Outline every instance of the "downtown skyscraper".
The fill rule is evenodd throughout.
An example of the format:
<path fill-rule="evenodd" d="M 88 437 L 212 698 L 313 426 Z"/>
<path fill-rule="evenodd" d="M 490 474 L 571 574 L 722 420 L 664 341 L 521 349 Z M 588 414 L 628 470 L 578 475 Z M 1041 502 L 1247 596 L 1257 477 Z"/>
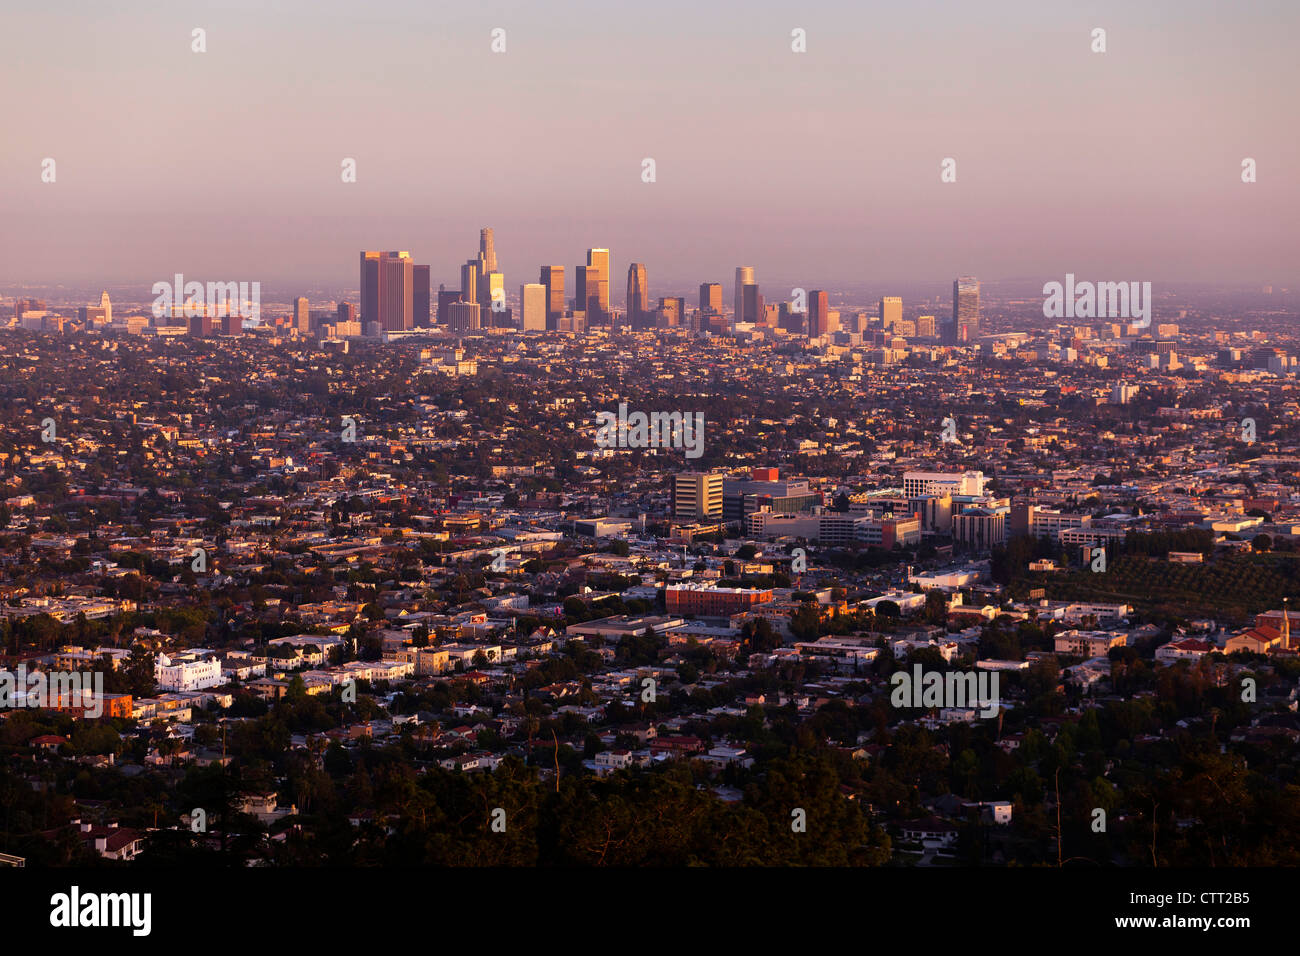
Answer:
<path fill-rule="evenodd" d="M 590 325 L 594 319 L 599 324 L 607 323 L 610 315 L 609 282 L 610 272 L 610 251 L 606 248 L 589 248 L 587 252 L 586 267 L 579 267 L 578 280 L 578 289 L 581 299 L 577 307 L 587 312 L 587 320 Z"/>
<path fill-rule="evenodd" d="M 901 297 L 882 297 L 879 303 L 879 315 L 882 331 L 891 332 L 902 323 L 903 306 Z"/>
<path fill-rule="evenodd" d="M 827 335 L 829 331 L 828 325 L 829 309 L 828 293 L 821 290 L 811 290 L 808 295 L 807 334 L 809 339 L 815 339 Z"/>
<path fill-rule="evenodd" d="M 627 281 L 627 321 L 633 329 L 653 326 L 653 317 L 650 311 L 646 265 L 639 263 L 634 263 L 629 266 Z"/>
<path fill-rule="evenodd" d="M 754 316 L 746 316 L 746 286 L 756 286 L 753 267 L 742 266 L 736 268 L 735 279 L 733 326 L 746 321 L 754 321 Z"/>
<path fill-rule="evenodd" d="M 546 288 L 546 329 L 551 330 L 558 328 L 559 320 L 564 314 L 566 308 L 565 293 L 564 268 L 562 265 L 541 266 L 539 282 Z"/>
<path fill-rule="evenodd" d="M 360 255 L 361 320 L 368 333 L 412 329 L 415 303 L 415 264 L 407 251 L 362 251 Z"/>
<path fill-rule="evenodd" d="M 953 284 L 952 320 L 947 326 L 943 340 L 945 344 L 955 344 L 973 342 L 980 334 L 980 281 L 974 276 L 963 276 L 955 280 Z"/>

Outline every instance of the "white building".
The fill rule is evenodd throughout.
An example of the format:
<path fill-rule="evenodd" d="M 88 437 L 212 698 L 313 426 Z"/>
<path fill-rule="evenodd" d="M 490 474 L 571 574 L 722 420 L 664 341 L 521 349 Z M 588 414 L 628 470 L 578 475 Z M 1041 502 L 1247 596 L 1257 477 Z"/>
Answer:
<path fill-rule="evenodd" d="M 188 651 L 170 655 L 159 653 L 155 661 L 155 680 L 160 691 L 193 691 L 218 686 L 224 681 L 220 659 L 210 652 L 202 651 Z"/>
<path fill-rule="evenodd" d="M 926 495 L 947 496 L 957 495 L 979 497 L 984 494 L 984 476 L 982 471 L 968 471 L 960 474 L 929 472 L 905 472 L 903 479 L 905 495 L 910 498 Z"/>

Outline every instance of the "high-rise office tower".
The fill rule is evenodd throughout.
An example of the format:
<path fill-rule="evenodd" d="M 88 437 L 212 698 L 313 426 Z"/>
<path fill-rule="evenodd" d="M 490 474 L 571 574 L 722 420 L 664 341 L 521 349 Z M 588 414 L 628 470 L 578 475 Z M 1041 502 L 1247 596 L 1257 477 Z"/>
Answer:
<path fill-rule="evenodd" d="M 409 253 L 405 251 L 363 251 L 360 255 L 361 319 L 363 324 L 376 323 L 381 331 L 410 329 L 412 325 L 414 264 Z"/>
<path fill-rule="evenodd" d="M 473 259 L 468 261 L 461 267 L 461 302 L 479 304 L 479 293 L 480 259 Z"/>
<path fill-rule="evenodd" d="M 756 283 L 748 283 L 743 286 L 742 297 L 745 321 L 751 323 L 758 323 L 764 314 L 764 300 Z"/>
<path fill-rule="evenodd" d="M 610 270 L 610 253 L 608 249 L 600 248 L 587 249 L 587 262 L 588 302 L 594 297 L 596 304 L 596 309 L 601 323 L 607 322 L 610 312 L 609 286 Z M 587 305 L 589 324 L 591 309 Z"/>
<path fill-rule="evenodd" d="M 412 315 L 412 326 L 419 328 L 428 327 L 431 323 L 431 282 L 430 267 L 426 265 L 414 265 L 412 279 L 413 294 Z"/>
<path fill-rule="evenodd" d="M 360 255 L 360 314 L 362 322 L 378 322 L 380 309 L 380 297 L 379 262 L 384 253 L 377 251 L 362 251 Z"/>
<path fill-rule="evenodd" d="M 347 323 L 356 321 L 357 317 L 357 313 L 356 306 L 349 302 L 341 301 L 337 304 L 336 311 L 336 321 Z"/>
<path fill-rule="evenodd" d="M 299 333 L 306 334 L 310 332 L 310 319 L 308 298 L 303 297 L 298 297 L 294 299 L 292 325 Z"/>
<path fill-rule="evenodd" d="M 105 324 L 112 324 L 112 308 L 109 294 L 106 290 L 101 293 L 100 307 L 103 311 Z"/>
<path fill-rule="evenodd" d="M 935 316 L 931 315 L 919 316 L 916 321 L 916 336 L 922 338 L 933 338 L 937 337 L 937 329 Z"/>
<path fill-rule="evenodd" d="M 557 328 L 559 317 L 563 315 L 566 307 L 565 298 L 564 267 L 557 265 L 541 266 L 540 283 L 547 289 L 546 302 L 546 328 L 552 330 Z"/>
<path fill-rule="evenodd" d="M 497 320 L 504 317 L 505 307 L 504 275 L 499 272 L 486 272 L 481 274 L 478 279 L 478 303 L 480 307 L 484 327 L 495 327 L 501 324 Z M 497 309 L 492 308 L 495 302 L 500 303 Z"/>
<path fill-rule="evenodd" d="M 521 326 L 524 331 L 543 331 L 547 328 L 546 289 L 545 285 L 540 283 L 521 284 L 520 291 Z"/>
<path fill-rule="evenodd" d="M 880 300 L 879 311 L 882 328 L 886 331 L 892 331 L 896 325 L 902 321 L 902 297 L 885 297 Z"/>
<path fill-rule="evenodd" d="M 408 252 L 399 252 L 394 256 L 381 260 L 381 275 L 382 297 L 379 322 L 384 331 L 412 329 L 413 311 L 414 264 Z"/>
<path fill-rule="evenodd" d="M 829 333 L 827 322 L 829 310 L 828 293 L 820 290 L 812 290 L 808 296 L 807 334 L 810 339 L 818 338 Z"/>
<path fill-rule="evenodd" d="M 477 302 L 469 302 L 459 301 L 449 305 L 449 317 L 448 326 L 451 331 L 465 331 L 478 330 L 480 326 L 480 308 Z"/>
<path fill-rule="evenodd" d="M 701 311 L 721 313 L 722 309 L 722 288 L 720 283 L 702 283 L 699 287 L 699 307 Z"/>
<path fill-rule="evenodd" d="M 953 282 L 953 316 L 945 341 L 949 344 L 972 342 L 980 335 L 980 285 L 977 277 L 963 276 Z"/>
<path fill-rule="evenodd" d="M 574 310 L 586 312 L 588 324 L 599 324 L 599 274 L 598 269 L 584 265 L 578 265 L 575 269 Z"/>
<path fill-rule="evenodd" d="M 752 318 L 747 319 L 745 313 L 745 286 L 755 284 L 754 267 L 737 267 L 735 275 L 735 288 L 733 326 L 745 321 L 752 321 Z"/>
<path fill-rule="evenodd" d="M 494 244 L 494 237 L 492 228 L 481 228 L 480 233 L 480 257 L 484 265 L 483 272 L 488 273 L 497 272 L 497 262 Z"/>
<path fill-rule="evenodd" d="M 649 302 L 646 265 L 638 263 L 634 263 L 629 266 L 627 281 L 627 320 L 634 330 L 641 328 L 652 322 L 649 310 Z"/>
<path fill-rule="evenodd" d="M 674 475 L 671 487 L 671 507 L 674 517 L 687 519 L 720 518 L 723 513 L 723 488 L 724 474 L 720 472 L 687 472 Z"/>
<path fill-rule="evenodd" d="M 461 292 L 457 289 L 447 290 L 444 284 L 440 284 L 437 296 L 437 313 L 436 322 L 440 325 L 448 325 L 450 321 L 449 306 L 453 303 L 461 300 Z"/>
<path fill-rule="evenodd" d="M 685 299 L 681 297 L 659 297 L 658 306 L 655 313 L 654 324 L 661 328 L 676 328 L 683 325 L 685 314 Z"/>

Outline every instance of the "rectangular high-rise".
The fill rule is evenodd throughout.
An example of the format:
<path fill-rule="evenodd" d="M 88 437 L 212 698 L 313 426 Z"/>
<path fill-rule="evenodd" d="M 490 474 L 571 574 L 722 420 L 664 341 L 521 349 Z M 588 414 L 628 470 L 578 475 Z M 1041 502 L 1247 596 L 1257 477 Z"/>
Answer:
<path fill-rule="evenodd" d="M 821 290 L 812 290 L 808 295 L 807 333 L 810 340 L 829 334 L 828 321 L 829 308 L 828 299 L 828 293 Z"/>
<path fill-rule="evenodd" d="M 742 295 L 743 309 L 746 322 L 755 324 L 759 322 L 764 313 L 764 301 L 756 283 L 748 283 L 743 286 Z"/>
<path fill-rule="evenodd" d="M 461 302 L 478 304 L 480 295 L 479 289 L 480 259 L 473 259 L 467 261 L 461 268 Z"/>
<path fill-rule="evenodd" d="M 552 330 L 557 329 L 559 317 L 563 315 L 566 309 L 564 274 L 564 267 L 559 265 L 541 266 L 540 282 L 546 289 L 546 328 Z"/>
<path fill-rule="evenodd" d="M 674 517 L 687 519 L 710 518 L 721 518 L 723 513 L 723 488 L 724 474 L 720 472 L 692 472 L 675 474 L 671 488 L 671 506 Z"/>
<path fill-rule="evenodd" d="M 505 300 L 504 277 L 501 272 L 486 272 L 480 274 L 478 280 L 478 301 L 484 321 L 484 327 L 495 327 L 499 323 L 492 317 L 504 315 L 505 311 Z"/>
<path fill-rule="evenodd" d="M 308 298 L 302 297 L 298 297 L 294 299 L 293 308 L 293 315 L 292 326 L 301 334 L 307 334 L 311 331 L 310 326 L 310 319 Z"/>
<path fill-rule="evenodd" d="M 431 323 L 431 282 L 430 267 L 426 265 L 414 265 L 413 270 L 412 286 L 413 290 L 412 321 L 413 327 L 420 328 L 429 327 Z"/>
<path fill-rule="evenodd" d="M 412 328 L 413 308 L 414 264 L 408 252 L 400 252 L 381 260 L 381 299 L 379 323 L 384 331 L 405 330 Z"/>
<path fill-rule="evenodd" d="M 521 285 L 520 291 L 521 326 L 524 332 L 533 331 L 543 331 L 547 329 L 546 288 L 542 283 L 529 283 Z"/>
<path fill-rule="evenodd" d="M 360 255 L 360 314 L 362 323 L 379 321 L 380 309 L 380 258 L 386 254 L 379 251 L 363 251 Z"/>
<path fill-rule="evenodd" d="M 722 288 L 720 283 L 702 283 L 699 287 L 699 309 L 704 312 L 720 313 L 722 309 Z"/>
<path fill-rule="evenodd" d="M 632 263 L 629 268 L 627 280 L 627 320 L 633 329 L 639 329 L 653 323 L 650 315 L 646 265 L 639 263 Z"/>
<path fill-rule="evenodd" d="M 745 287 L 750 285 L 754 285 L 755 281 L 753 267 L 737 267 L 735 275 L 735 288 L 733 322 L 733 327 L 737 324 L 747 321 L 753 321 L 753 317 L 746 317 Z"/>
<path fill-rule="evenodd" d="M 902 322 L 902 297 L 885 297 L 880 299 L 879 312 L 882 328 L 886 331 L 893 331 L 896 325 Z"/>
<path fill-rule="evenodd" d="M 449 305 L 449 316 L 448 327 L 450 331 L 470 331 L 480 329 L 480 308 L 477 302 L 469 302 L 459 301 Z"/>
<path fill-rule="evenodd" d="M 607 323 L 610 313 L 609 285 L 610 269 L 610 253 L 608 249 L 600 248 L 587 249 L 585 304 L 578 306 L 587 310 L 589 326 L 592 318 L 593 307 L 600 323 Z"/>
<path fill-rule="evenodd" d="M 361 317 L 363 324 L 377 323 L 381 331 L 403 330 L 412 328 L 414 275 L 414 264 L 409 253 L 404 251 L 363 251 L 360 256 Z"/>
<path fill-rule="evenodd" d="M 447 289 L 441 283 L 437 295 L 437 315 L 436 320 L 438 325 L 450 325 L 450 305 L 461 300 L 461 292 L 457 289 Z"/>
<path fill-rule="evenodd" d="M 980 336 L 980 285 L 977 277 L 963 276 L 953 282 L 953 306 L 952 319 L 946 338 L 947 344 L 952 344 L 972 342 Z"/>

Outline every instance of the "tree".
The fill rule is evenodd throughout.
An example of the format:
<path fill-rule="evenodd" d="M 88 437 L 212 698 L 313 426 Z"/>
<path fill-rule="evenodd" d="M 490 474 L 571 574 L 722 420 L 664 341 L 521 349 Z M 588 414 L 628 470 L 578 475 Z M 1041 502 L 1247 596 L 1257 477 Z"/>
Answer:
<path fill-rule="evenodd" d="M 875 614 L 879 617 L 897 618 L 901 617 L 901 610 L 899 605 L 895 602 L 891 600 L 884 600 L 878 602 L 875 606 Z"/>
<path fill-rule="evenodd" d="M 156 689 L 155 654 L 136 643 L 131 649 L 123 669 L 127 689 L 133 698 L 137 699 L 154 697 Z"/>

